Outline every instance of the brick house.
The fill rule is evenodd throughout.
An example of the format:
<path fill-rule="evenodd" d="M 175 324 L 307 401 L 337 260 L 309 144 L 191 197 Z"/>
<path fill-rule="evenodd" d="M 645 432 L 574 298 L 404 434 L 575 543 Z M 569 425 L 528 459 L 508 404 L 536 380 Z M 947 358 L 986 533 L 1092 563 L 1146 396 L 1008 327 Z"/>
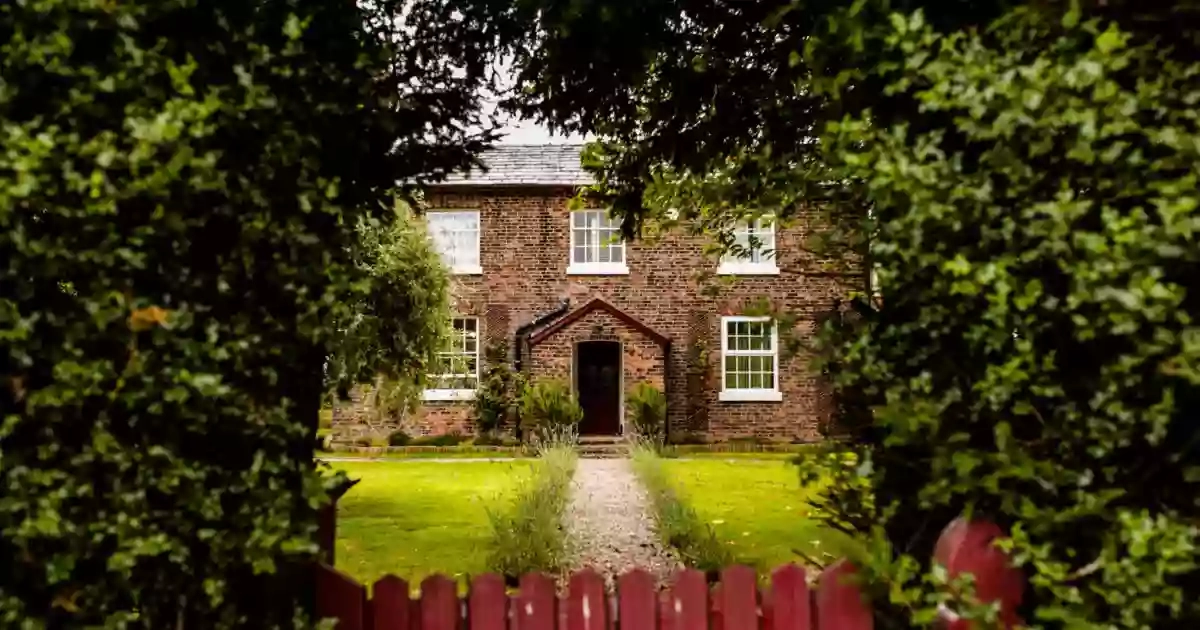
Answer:
<path fill-rule="evenodd" d="M 736 235 L 741 243 L 763 243 L 761 251 L 748 258 L 716 260 L 703 254 L 705 237 L 677 233 L 653 242 L 620 242 L 618 226 L 601 207 L 569 210 L 568 202 L 589 179 L 580 166 L 578 145 L 511 145 L 498 147 L 483 156 L 489 171 L 458 175 L 427 191 L 427 218 L 431 235 L 453 274 L 454 342 L 446 354 L 449 373 L 438 375 L 407 430 L 412 434 L 472 433 L 472 400 L 487 345 L 501 343 L 511 350 L 510 359 L 532 379 L 559 378 L 571 384 L 585 413 L 581 434 L 618 435 L 626 424 L 624 396 L 636 382 L 649 382 L 667 393 L 669 432 L 700 434 L 712 441 L 749 437 L 776 440 L 815 440 L 824 414 L 822 388 L 805 355 L 781 356 L 778 331 L 768 319 L 745 314 L 748 307 L 766 297 L 774 307 L 799 315 L 798 335 L 811 335 L 814 319 L 828 310 L 845 291 L 843 277 L 823 270 L 819 260 L 800 249 L 808 230 L 804 218 L 777 233 L 772 225 L 739 226 Z M 725 278 L 715 295 L 702 291 L 702 269 Z"/>

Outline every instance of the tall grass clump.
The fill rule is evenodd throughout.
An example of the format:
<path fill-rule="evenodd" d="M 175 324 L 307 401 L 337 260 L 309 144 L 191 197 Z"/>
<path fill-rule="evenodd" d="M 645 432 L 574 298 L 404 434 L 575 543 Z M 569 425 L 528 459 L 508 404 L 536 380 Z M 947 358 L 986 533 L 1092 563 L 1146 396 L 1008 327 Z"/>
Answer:
<path fill-rule="evenodd" d="M 643 441 L 634 445 L 632 461 L 635 473 L 646 488 L 657 525 L 658 534 L 664 543 L 675 549 L 686 565 L 709 573 L 716 572 L 733 561 L 732 555 L 726 547 L 721 544 L 711 526 L 700 518 L 692 507 L 680 498 L 670 483 L 652 443 Z"/>
<path fill-rule="evenodd" d="M 568 541 L 562 518 L 569 499 L 570 486 L 576 465 L 575 436 L 573 428 L 565 428 L 561 430 L 540 434 L 533 445 L 539 455 L 534 462 L 532 474 L 520 483 L 513 500 L 506 510 L 488 512 L 493 531 L 492 544 L 488 560 L 489 569 L 511 579 L 531 571 L 556 572 L 564 565 L 568 552 Z"/>

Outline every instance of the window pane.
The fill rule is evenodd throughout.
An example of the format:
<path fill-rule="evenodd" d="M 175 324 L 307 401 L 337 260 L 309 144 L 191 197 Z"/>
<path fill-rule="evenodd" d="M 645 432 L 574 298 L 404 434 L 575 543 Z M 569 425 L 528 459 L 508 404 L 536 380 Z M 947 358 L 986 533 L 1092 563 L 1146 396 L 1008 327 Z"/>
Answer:
<path fill-rule="evenodd" d="M 444 263 L 452 267 L 463 265 L 477 266 L 479 262 L 478 240 L 480 223 L 478 211 L 464 211 L 462 212 L 430 212 L 426 217 L 430 238 Z"/>
<path fill-rule="evenodd" d="M 736 375 L 732 372 L 728 372 L 725 376 L 725 389 L 734 389 L 737 387 L 736 382 Z"/>
<path fill-rule="evenodd" d="M 740 389 L 748 389 L 750 386 L 749 375 L 744 373 L 737 373 L 737 383 L 736 387 Z"/>
<path fill-rule="evenodd" d="M 611 258 L 613 262 L 620 263 L 624 262 L 624 244 L 617 244 L 612 248 L 611 253 Z"/>
<path fill-rule="evenodd" d="M 763 376 L 760 372 L 750 373 L 750 388 L 760 389 L 764 387 L 763 382 Z"/>

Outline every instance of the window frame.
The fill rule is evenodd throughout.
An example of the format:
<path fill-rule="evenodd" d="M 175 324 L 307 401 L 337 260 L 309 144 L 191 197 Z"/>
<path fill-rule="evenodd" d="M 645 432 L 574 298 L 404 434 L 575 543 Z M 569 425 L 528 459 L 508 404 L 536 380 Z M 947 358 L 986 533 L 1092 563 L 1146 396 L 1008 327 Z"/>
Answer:
<path fill-rule="evenodd" d="M 476 265 L 449 264 L 445 265 L 452 275 L 482 275 L 482 251 L 481 244 L 483 228 L 482 213 L 479 209 L 463 208 L 438 208 L 426 211 L 426 221 L 431 238 L 439 256 L 443 258 L 444 264 L 444 254 L 438 247 L 438 243 L 433 237 L 433 230 L 430 218 L 435 215 L 468 214 L 474 214 L 476 221 L 475 240 L 474 242 Z"/>
<path fill-rule="evenodd" d="M 612 220 L 607 210 L 596 208 L 584 208 L 568 211 L 568 219 L 569 241 L 567 275 L 625 275 L 629 274 L 628 259 L 628 249 L 623 238 L 614 244 L 608 244 L 607 247 L 613 248 L 620 247 L 622 262 L 575 262 L 574 255 L 576 248 L 576 229 L 574 219 L 577 214 L 600 213 L 606 218 Z M 597 243 L 598 252 L 601 244 Z M 619 225 L 616 231 L 619 235 Z M 586 227 L 581 229 L 591 229 Z"/>
<path fill-rule="evenodd" d="M 466 335 L 471 333 L 464 330 L 460 339 L 454 326 L 456 321 L 460 320 L 464 321 L 473 320 L 475 324 L 473 333 L 475 337 L 474 366 L 475 364 L 474 379 L 475 387 L 469 388 L 427 388 L 422 393 L 422 399 L 426 401 L 451 401 L 474 400 L 479 384 L 481 369 L 481 356 L 480 347 L 482 339 L 481 318 L 473 315 L 461 315 L 452 317 L 451 324 L 451 329 L 454 333 L 453 342 L 465 341 Z M 460 378 L 468 375 L 453 373 L 442 373 L 438 374 L 427 374 L 426 378 L 432 383 L 441 378 Z M 473 356 L 465 351 L 458 351 L 451 350 L 438 352 L 439 357 L 444 356 Z"/>
<path fill-rule="evenodd" d="M 721 356 L 720 371 L 721 387 L 718 400 L 725 402 L 782 402 L 782 393 L 780 389 L 779 335 L 777 322 L 767 316 L 722 316 L 720 322 Z M 728 389 L 727 384 L 727 360 L 728 356 L 772 356 L 773 387 L 769 388 L 738 388 Z M 739 322 L 770 323 L 771 349 L 767 351 L 759 350 L 730 350 L 729 345 L 729 324 Z"/>
<path fill-rule="evenodd" d="M 759 231 L 763 230 L 762 223 L 767 222 L 770 228 L 769 244 L 766 239 L 759 238 L 762 243 L 760 250 L 761 261 L 753 261 L 748 258 L 733 257 L 729 251 L 723 252 L 717 268 L 717 275 L 779 275 L 780 271 L 777 261 L 778 222 L 771 216 L 764 216 L 749 220 L 739 220 L 734 228 L 735 243 L 739 231 L 748 231 L 752 229 Z M 749 226 L 752 221 L 755 227 Z"/>

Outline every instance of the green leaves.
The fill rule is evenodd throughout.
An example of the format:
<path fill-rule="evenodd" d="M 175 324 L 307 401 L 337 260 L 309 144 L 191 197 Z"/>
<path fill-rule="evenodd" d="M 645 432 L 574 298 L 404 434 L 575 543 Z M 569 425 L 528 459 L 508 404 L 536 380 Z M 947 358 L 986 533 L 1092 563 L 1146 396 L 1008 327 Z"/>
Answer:
<path fill-rule="evenodd" d="M 925 526 L 971 508 L 1013 528 L 1012 550 L 1033 584 L 1031 621 L 1057 627 L 1188 627 L 1200 619 L 1193 586 L 1200 570 L 1193 553 L 1200 531 L 1192 519 L 1198 487 L 1185 475 L 1186 461 L 1195 461 L 1198 435 L 1189 421 L 1199 394 L 1195 382 L 1161 369 L 1196 350 L 1181 341 L 1193 327 L 1200 286 L 1200 247 L 1178 227 L 1196 219 L 1190 169 L 1183 167 L 1200 135 L 1200 116 L 1186 103 L 1196 67 L 1173 61 L 1116 24 L 1044 22 L 1036 13 L 1019 13 L 993 26 L 986 39 L 962 31 L 940 34 L 893 15 L 889 55 L 923 61 L 876 65 L 892 96 L 921 104 L 891 126 L 850 120 L 831 125 L 824 140 L 828 162 L 842 165 L 844 180 L 863 182 L 879 227 L 870 249 L 874 260 L 887 271 L 882 308 L 856 325 L 828 331 L 826 353 L 841 396 L 865 397 L 873 407 L 868 416 L 847 418 L 875 467 L 868 475 L 889 540 L 921 562 L 933 540 Z M 877 558 L 870 571 L 884 580 L 893 564 Z M 892 591 L 892 603 L 911 607 L 914 597 Z M 857 513 L 855 503 L 831 506 L 833 512 Z M 913 582 L 909 588 L 927 591 L 937 585 Z"/>
<path fill-rule="evenodd" d="M 314 553 L 315 510 L 328 499 L 311 457 L 327 357 L 337 356 L 329 381 L 354 382 L 384 364 L 395 374 L 423 373 L 443 322 L 446 277 L 417 226 L 393 211 L 396 181 L 417 181 L 464 166 L 492 136 L 479 115 L 480 73 L 462 75 L 494 41 L 477 37 L 480 24 L 446 26 L 451 4 L 432 0 L 410 15 L 413 33 L 396 39 L 388 8 L 325 0 L 303 3 L 166 0 L 152 2 L 45 0 L 0 5 L 0 441 L 0 626 L 30 628 L 269 628 L 306 626 L 301 586 Z"/>

